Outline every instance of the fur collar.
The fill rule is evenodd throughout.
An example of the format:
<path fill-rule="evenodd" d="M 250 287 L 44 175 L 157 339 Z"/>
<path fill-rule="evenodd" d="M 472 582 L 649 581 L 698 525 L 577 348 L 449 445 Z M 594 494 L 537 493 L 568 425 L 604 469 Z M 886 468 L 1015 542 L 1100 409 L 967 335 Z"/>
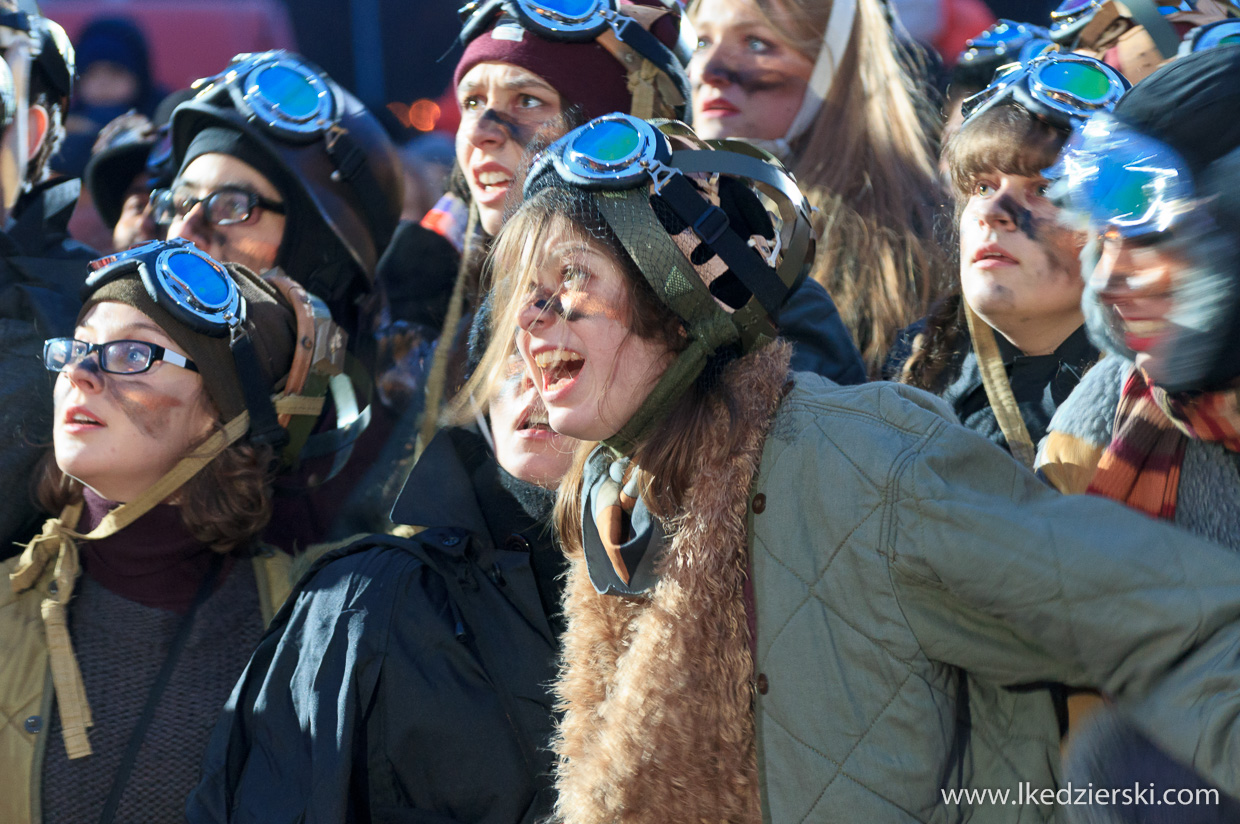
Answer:
<path fill-rule="evenodd" d="M 724 461 L 702 457 L 691 476 L 698 479 L 686 495 L 684 509 L 668 527 L 671 544 L 659 564 L 659 581 L 648 599 L 597 595 L 580 554 L 571 560 L 565 607 L 568 620 L 557 698 L 565 714 L 554 745 L 559 756 L 557 819 L 570 824 L 661 822 L 759 822 L 760 816 L 751 686 L 753 671 L 744 589 L 749 567 L 747 511 L 766 436 L 787 379 L 791 346 L 780 342 L 735 362 L 723 375 L 739 399 L 733 420 L 720 407 L 715 420 L 742 433 L 741 447 Z"/>

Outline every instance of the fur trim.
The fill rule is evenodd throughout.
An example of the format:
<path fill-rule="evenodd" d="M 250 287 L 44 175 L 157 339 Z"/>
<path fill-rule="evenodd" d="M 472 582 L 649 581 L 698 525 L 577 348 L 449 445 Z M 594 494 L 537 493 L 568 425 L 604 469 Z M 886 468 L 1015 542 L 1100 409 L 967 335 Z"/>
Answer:
<path fill-rule="evenodd" d="M 743 433 L 740 449 L 720 459 L 703 449 L 682 511 L 668 527 L 671 545 L 659 563 L 659 580 L 648 600 L 598 595 L 592 587 L 583 556 L 572 558 L 565 605 L 568 620 L 557 699 L 564 714 L 555 744 L 559 759 L 557 820 L 573 824 L 661 822 L 760 822 L 752 695 L 753 670 L 744 591 L 749 566 L 747 511 L 765 440 L 787 378 L 791 347 L 779 342 L 735 363 L 723 374 L 737 401 L 734 418 L 721 406 L 714 411 L 716 424 Z"/>

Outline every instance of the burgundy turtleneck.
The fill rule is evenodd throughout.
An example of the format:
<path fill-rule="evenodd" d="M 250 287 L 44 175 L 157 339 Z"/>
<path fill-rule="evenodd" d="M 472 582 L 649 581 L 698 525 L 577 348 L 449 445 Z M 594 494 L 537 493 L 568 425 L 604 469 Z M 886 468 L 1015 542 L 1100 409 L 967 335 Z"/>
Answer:
<path fill-rule="evenodd" d="M 120 596 L 147 606 L 183 614 L 187 613 L 216 553 L 191 535 L 183 523 L 179 507 L 161 503 L 113 536 L 93 541 L 78 540 L 82 569 L 104 587 Z M 84 535 L 94 529 L 108 513 L 121 504 L 103 498 L 88 488 L 84 492 L 84 509 L 76 531 Z M 231 567 L 232 559 L 227 557 L 219 579 L 223 580 Z"/>

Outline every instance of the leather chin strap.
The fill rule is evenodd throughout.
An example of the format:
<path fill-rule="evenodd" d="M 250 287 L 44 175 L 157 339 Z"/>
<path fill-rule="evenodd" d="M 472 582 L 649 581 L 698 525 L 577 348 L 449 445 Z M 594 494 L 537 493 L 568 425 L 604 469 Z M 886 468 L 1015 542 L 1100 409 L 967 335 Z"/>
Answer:
<path fill-rule="evenodd" d="M 984 388 L 1000 428 L 1014 457 L 1031 470 L 1034 466 L 1036 450 L 1013 393 L 992 327 L 977 317 L 967 300 L 962 299 L 969 332 L 981 374 Z"/>
<path fill-rule="evenodd" d="M 109 512 L 93 530 L 85 534 L 75 531 L 83 509 L 81 501 L 66 507 L 59 517 L 47 520 L 41 533 L 27 544 L 10 578 L 13 592 L 20 593 L 38 584 L 48 565 L 54 562 L 54 579 L 48 590 L 49 597 L 40 604 L 47 637 L 50 669 L 62 723 L 62 732 L 68 758 L 75 759 L 90 755 L 92 750 L 87 734 L 93 719 L 69 633 L 67 608 L 80 570 L 77 540 L 95 541 L 114 535 L 165 501 L 215 459 L 229 446 L 245 436 L 250 426 L 249 412 L 243 412 L 224 425 L 138 497 Z M 324 399 L 295 395 L 274 399 L 275 412 L 296 415 L 318 415 Z"/>
<path fill-rule="evenodd" d="M 77 540 L 100 540 L 117 533 L 172 495 L 230 445 L 245 435 L 249 426 L 249 414 L 244 412 L 228 423 L 137 498 L 114 509 L 88 534 L 75 531 L 83 509 L 80 502 L 68 506 L 59 517 L 47 520 L 42 532 L 26 546 L 10 579 L 14 593 L 24 592 L 39 582 L 48 564 L 54 562 L 54 580 L 49 587 L 49 597 L 40 604 L 47 637 L 50 669 L 62 723 L 62 734 L 68 757 L 72 760 L 93 754 L 86 730 L 94 723 L 69 633 L 67 609 L 80 569 Z"/>

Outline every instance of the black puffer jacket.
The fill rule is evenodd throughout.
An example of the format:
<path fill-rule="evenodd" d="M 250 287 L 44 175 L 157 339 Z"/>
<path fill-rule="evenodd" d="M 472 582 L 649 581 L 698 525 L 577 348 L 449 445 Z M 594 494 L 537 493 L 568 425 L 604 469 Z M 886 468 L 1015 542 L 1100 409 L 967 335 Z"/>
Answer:
<path fill-rule="evenodd" d="M 276 617 L 232 695 L 208 748 L 203 781 L 190 797 L 187 813 L 190 822 L 533 822 L 549 812 L 551 703 L 547 688 L 554 676 L 555 633 L 548 615 L 558 601 L 553 580 L 563 564 L 546 528 L 520 506 L 480 437 L 463 429 L 441 431 L 416 466 L 397 506 L 403 520 L 431 526 L 410 540 L 374 535 L 325 556 L 305 576 Z"/>

